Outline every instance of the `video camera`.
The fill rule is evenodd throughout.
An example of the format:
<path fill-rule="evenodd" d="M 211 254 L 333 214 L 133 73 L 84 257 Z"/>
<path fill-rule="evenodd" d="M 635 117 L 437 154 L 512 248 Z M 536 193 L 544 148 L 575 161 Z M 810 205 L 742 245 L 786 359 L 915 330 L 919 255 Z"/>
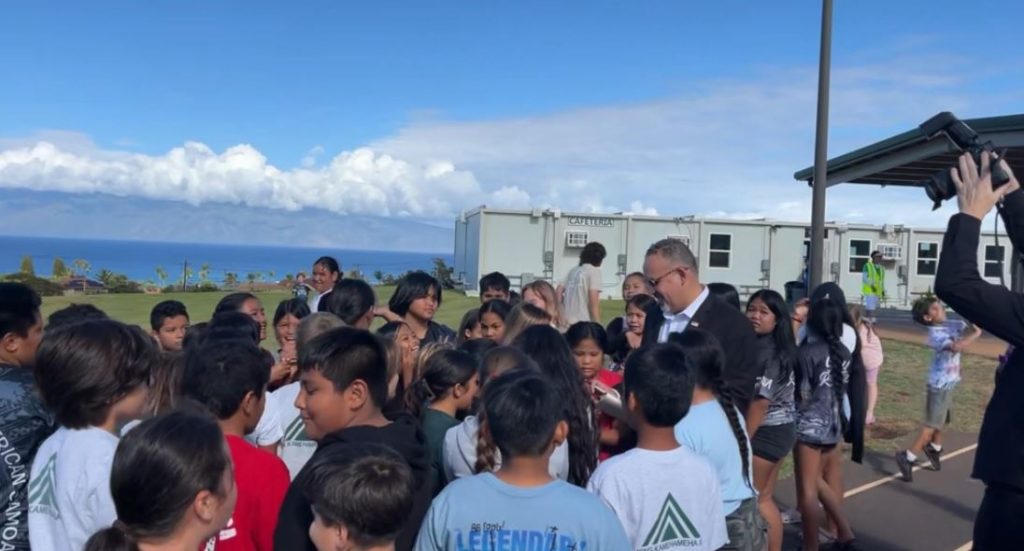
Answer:
<path fill-rule="evenodd" d="M 994 153 L 992 142 L 981 142 L 978 133 L 965 123 L 950 112 L 942 112 L 918 126 L 927 139 L 942 133 L 961 151 L 970 152 L 976 163 L 980 168 L 982 151 L 988 151 Z M 929 199 L 933 201 L 933 211 L 941 207 L 942 202 L 955 196 L 957 191 L 951 176 L 949 169 L 943 169 L 930 176 L 921 183 L 924 188 Z M 1007 183 L 1010 178 L 999 163 L 993 162 L 991 166 L 991 179 L 993 188 L 997 188 Z"/>

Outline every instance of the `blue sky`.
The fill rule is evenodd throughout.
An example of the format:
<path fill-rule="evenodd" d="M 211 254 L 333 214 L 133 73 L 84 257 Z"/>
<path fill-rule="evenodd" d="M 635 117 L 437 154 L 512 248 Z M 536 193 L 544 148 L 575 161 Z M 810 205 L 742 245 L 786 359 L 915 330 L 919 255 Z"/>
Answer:
<path fill-rule="evenodd" d="M 8 2 L 0 19 L 3 83 L 0 87 L 0 187 L 70 193 L 111 194 L 110 200 L 185 200 L 199 209 L 226 202 L 296 213 L 304 209 L 447 222 L 460 210 L 482 203 L 511 206 L 556 206 L 566 209 L 765 216 L 803 220 L 810 194 L 790 177 L 811 161 L 820 2 L 365 2 L 126 2 Z M 937 111 L 951 109 L 966 117 L 1020 112 L 1020 88 L 1024 81 L 1017 28 L 1024 12 L 1021 2 L 918 2 L 838 1 L 835 14 L 832 156 L 912 127 Z M 942 224 L 940 218 L 860 207 L 857 190 L 840 190 L 829 215 L 854 221 Z M 691 193 L 718 183 L 721 194 Z"/>

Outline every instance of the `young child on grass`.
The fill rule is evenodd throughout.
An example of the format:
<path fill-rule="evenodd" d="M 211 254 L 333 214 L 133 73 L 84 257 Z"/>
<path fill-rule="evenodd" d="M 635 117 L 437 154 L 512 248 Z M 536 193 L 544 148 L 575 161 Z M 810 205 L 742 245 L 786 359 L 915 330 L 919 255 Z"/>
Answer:
<path fill-rule="evenodd" d="M 913 481 L 913 466 L 923 454 L 934 470 L 941 470 L 942 430 L 950 420 L 955 389 L 961 379 L 960 372 L 961 351 L 980 337 L 981 331 L 977 326 L 969 329 L 967 323 L 961 320 L 948 320 L 944 306 L 935 296 L 921 297 L 914 303 L 912 311 L 915 321 L 929 328 L 928 346 L 933 349 L 933 357 L 928 374 L 926 406 L 923 427 L 911 447 L 896 453 L 896 459 L 903 479 L 908 482 Z"/>

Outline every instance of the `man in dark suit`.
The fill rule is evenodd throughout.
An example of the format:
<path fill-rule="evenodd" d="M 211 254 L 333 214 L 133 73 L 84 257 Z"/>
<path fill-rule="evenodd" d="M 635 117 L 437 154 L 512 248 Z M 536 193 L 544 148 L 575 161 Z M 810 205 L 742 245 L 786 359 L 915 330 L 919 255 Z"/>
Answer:
<path fill-rule="evenodd" d="M 689 247 L 679 239 L 664 239 L 653 244 L 646 253 L 644 272 L 659 299 L 660 304 L 648 309 L 644 330 L 643 343 L 666 342 L 670 334 L 684 331 L 690 327 L 699 328 L 717 337 L 725 352 L 726 364 L 723 375 L 736 404 L 745 416 L 752 399 L 756 380 L 761 374 L 761 366 L 758 361 L 756 337 L 750 321 L 738 310 L 711 293 L 700 283 L 697 262 Z"/>

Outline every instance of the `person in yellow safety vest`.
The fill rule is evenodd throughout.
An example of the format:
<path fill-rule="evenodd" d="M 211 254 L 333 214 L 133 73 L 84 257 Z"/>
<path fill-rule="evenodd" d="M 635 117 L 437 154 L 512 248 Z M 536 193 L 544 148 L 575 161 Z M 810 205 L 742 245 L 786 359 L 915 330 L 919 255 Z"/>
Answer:
<path fill-rule="evenodd" d="M 880 251 L 876 251 L 871 254 L 870 260 L 864 265 L 862 281 L 862 293 L 864 300 L 865 308 L 868 318 L 875 322 L 875 312 L 885 297 L 885 268 L 878 263 L 882 260 L 882 255 Z"/>

